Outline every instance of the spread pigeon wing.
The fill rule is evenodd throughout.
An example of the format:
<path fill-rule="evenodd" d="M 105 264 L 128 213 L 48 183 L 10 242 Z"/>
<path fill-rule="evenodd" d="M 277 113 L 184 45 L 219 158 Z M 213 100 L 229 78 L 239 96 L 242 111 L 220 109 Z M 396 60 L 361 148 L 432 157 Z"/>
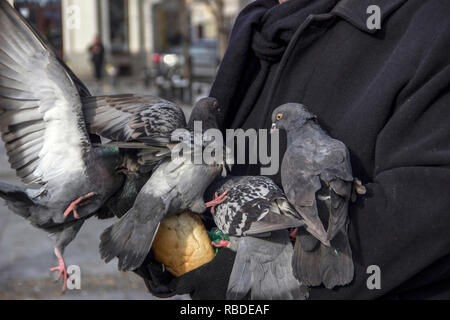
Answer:
<path fill-rule="evenodd" d="M 135 141 L 146 142 L 154 145 L 169 143 L 170 134 L 177 128 L 184 128 L 186 125 L 186 120 L 183 112 L 179 106 L 162 98 L 146 95 L 124 94 L 120 95 L 89 97 L 83 98 L 83 109 L 88 127 L 90 132 L 98 134 L 114 141 Z"/>
<path fill-rule="evenodd" d="M 137 153 L 140 164 L 153 164 L 169 154 L 170 150 L 166 147 L 170 142 L 172 132 L 178 128 L 184 128 L 186 125 L 186 120 L 183 112 L 179 106 L 173 103 L 157 97 L 146 95 L 121 94 L 123 95 L 89 97 L 82 98 L 83 106 L 83 110 L 89 132 L 97 134 L 105 138 L 112 140 L 108 145 L 118 147 L 124 149 L 139 149 Z"/>
<path fill-rule="evenodd" d="M 6 1 L 2 0 L 0 4 L 0 124 L 2 138 L 5 143 L 8 157 L 11 166 L 25 183 L 35 182 L 45 184 L 68 171 L 84 170 L 85 166 L 84 153 L 91 148 L 85 125 L 78 90 L 70 75 L 46 44 L 18 13 Z"/>

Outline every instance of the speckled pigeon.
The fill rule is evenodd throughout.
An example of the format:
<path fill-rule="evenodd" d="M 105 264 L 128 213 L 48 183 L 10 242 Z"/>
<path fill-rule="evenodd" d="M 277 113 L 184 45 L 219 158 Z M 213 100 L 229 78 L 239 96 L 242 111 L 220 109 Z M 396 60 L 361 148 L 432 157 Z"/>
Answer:
<path fill-rule="evenodd" d="M 293 262 L 294 271 L 298 279 L 309 286 L 316 286 L 322 284 L 328 288 L 347 284 L 353 280 L 354 268 L 351 250 L 347 234 L 348 224 L 348 203 L 352 194 L 353 179 L 349 153 L 346 147 L 342 142 L 332 138 L 320 127 L 316 117 L 301 104 L 287 103 L 275 109 L 272 116 L 272 130 L 281 129 L 285 130 L 287 134 L 287 149 L 284 155 L 281 168 L 282 185 L 288 199 L 305 221 L 306 227 L 299 228 L 294 250 L 297 257 Z"/>
<path fill-rule="evenodd" d="M 63 255 L 64 249 L 74 238 L 85 220 L 96 212 L 115 192 L 119 192 L 125 177 L 116 170 L 139 171 L 141 167 L 155 162 L 161 155 L 150 145 L 159 139 L 158 130 L 149 119 L 153 117 L 148 109 L 150 104 L 166 111 L 162 101 L 144 97 L 139 98 L 140 107 L 133 103 L 134 96 L 87 98 L 89 92 L 83 84 L 53 52 L 48 45 L 5 0 L 0 0 L 0 128 L 10 164 L 24 183 L 37 183 L 40 189 L 27 189 L 0 183 L 0 195 L 11 210 L 27 219 L 35 226 L 56 234 L 55 254 L 60 264 L 51 270 L 59 271 L 58 279 L 64 274 L 63 290 L 66 284 L 67 273 Z M 110 139 L 142 139 L 147 136 L 145 150 L 128 152 L 114 147 L 96 147 L 92 144 L 86 126 Z M 186 123 L 181 108 L 170 106 L 172 114 L 167 116 L 173 119 L 183 119 L 172 126 L 172 130 Z M 112 112 L 117 119 L 113 129 L 109 123 L 111 112 L 103 114 L 103 100 L 118 111 Z M 157 121 L 163 135 L 169 135 L 165 127 Z"/>
<path fill-rule="evenodd" d="M 124 155 L 126 167 L 136 172 L 147 172 L 153 168 L 156 163 L 170 155 L 170 151 L 167 146 L 170 142 L 172 132 L 176 129 L 186 127 L 186 120 L 184 114 L 179 106 L 162 98 L 146 95 L 123 94 L 110 96 L 88 96 L 82 98 L 84 116 L 86 120 L 86 124 L 89 132 L 94 133 L 111 140 L 107 145 L 121 148 Z"/>
<path fill-rule="evenodd" d="M 107 262 L 117 256 L 119 270 L 125 271 L 135 269 L 141 265 L 150 250 L 153 239 L 158 229 L 160 221 L 166 216 L 188 209 L 201 214 L 206 208 L 203 198 L 204 192 L 214 179 L 224 171 L 225 161 L 209 164 L 196 164 L 185 156 L 168 158 L 160 163 L 155 169 L 152 175 L 137 197 L 133 206 L 118 222 L 105 230 L 101 236 L 100 250 L 102 258 Z M 192 131 L 194 127 L 194 120 L 202 120 L 203 129 L 217 128 L 221 117 L 216 98 L 204 98 L 197 103 L 193 110 L 187 128 Z M 187 149 L 196 152 L 195 144 L 201 143 L 199 151 L 203 151 L 204 144 L 210 146 L 217 143 L 219 147 L 223 147 L 221 141 L 205 139 L 197 142 L 190 137 L 187 141 L 178 142 L 174 148 L 186 143 L 190 145 Z"/>
<path fill-rule="evenodd" d="M 211 211 L 213 217 L 216 225 L 225 234 L 237 236 L 246 236 L 260 234 L 271 231 L 296 227 L 304 225 L 301 217 L 295 210 L 287 200 L 283 192 L 270 178 L 262 176 L 230 176 L 223 179 L 218 179 L 211 184 L 206 193 L 206 198 L 211 198 L 214 192 L 214 199 L 209 203 L 213 204 L 214 200 L 222 198 L 223 201 L 219 204 L 212 206 Z"/>
<path fill-rule="evenodd" d="M 251 299 L 305 299 L 308 295 L 307 287 L 301 284 L 293 275 L 292 262 L 294 252 L 287 228 L 292 228 L 304 225 L 299 215 L 287 200 L 283 192 L 270 178 L 261 176 L 243 176 L 239 177 L 229 177 L 214 182 L 205 194 L 210 197 L 214 193 L 215 199 L 222 198 L 220 203 L 210 209 L 217 227 L 224 233 L 233 236 L 241 236 L 227 291 L 227 299 L 242 299 L 249 294 Z"/>

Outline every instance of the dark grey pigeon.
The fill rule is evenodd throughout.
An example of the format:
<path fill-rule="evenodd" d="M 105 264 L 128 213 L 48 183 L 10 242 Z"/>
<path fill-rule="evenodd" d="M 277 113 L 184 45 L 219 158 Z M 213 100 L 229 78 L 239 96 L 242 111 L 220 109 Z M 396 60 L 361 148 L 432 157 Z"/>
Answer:
<path fill-rule="evenodd" d="M 298 279 L 309 286 L 316 286 L 322 283 L 328 288 L 347 284 L 353 280 L 354 268 L 351 250 L 347 234 L 348 224 L 348 203 L 352 193 L 353 179 L 349 153 L 346 147 L 342 142 L 332 138 L 320 127 L 316 117 L 301 104 L 287 103 L 275 109 L 272 116 L 272 129 L 284 129 L 287 133 L 287 149 L 284 155 L 281 168 L 281 176 L 283 188 L 289 201 L 305 221 L 306 226 L 298 229 L 297 239 L 294 250 L 298 258 L 293 261 L 294 271 Z"/>
<path fill-rule="evenodd" d="M 117 149 L 98 149 L 92 147 L 84 122 L 80 96 L 74 81 L 53 53 L 18 13 L 6 1 L 2 0 L 0 4 L 0 109 L 1 115 L 0 128 L 11 166 L 24 183 L 36 183 L 40 185 L 39 189 L 26 189 L 0 183 L 0 195 L 14 212 L 28 219 L 33 225 L 57 234 L 55 252 L 59 261 L 59 266 L 52 269 L 60 271 L 58 277 L 63 274 L 67 277 L 63 255 L 64 248 L 74 237 L 87 217 L 96 211 L 106 199 L 119 188 L 123 181 L 123 176 L 115 173 L 115 167 L 119 165 L 121 160 Z"/>
<path fill-rule="evenodd" d="M 241 236 L 227 291 L 227 299 L 243 299 L 250 293 L 250 299 L 306 299 L 308 295 L 307 287 L 301 284 L 293 275 L 292 262 L 294 252 L 287 228 L 293 228 L 305 225 L 299 215 L 287 200 L 282 190 L 269 178 L 261 176 L 242 176 L 240 177 L 229 177 L 217 181 L 212 184 L 206 193 L 207 197 L 211 199 L 213 192 L 215 197 L 211 210 L 216 225 L 223 233 L 233 236 Z M 220 203 L 214 204 L 218 198 Z"/>
<path fill-rule="evenodd" d="M 166 158 L 156 168 L 148 181 L 141 190 L 132 208 L 115 224 L 104 231 L 101 236 L 100 251 L 102 257 L 107 263 L 115 257 L 118 257 L 118 268 L 123 271 L 135 269 L 140 266 L 149 252 L 160 222 L 165 216 L 183 211 L 187 209 L 201 214 L 206 208 L 203 198 L 204 192 L 214 179 L 224 171 L 225 162 L 209 164 L 195 164 L 186 156 Z M 203 119 L 203 129 L 216 128 L 220 117 L 220 111 L 215 98 L 204 98 L 198 102 L 193 110 L 187 128 L 191 130 L 194 126 L 193 119 Z M 216 143 L 221 147 L 221 141 L 212 140 L 208 142 L 208 147 Z M 203 141 L 200 141 L 200 152 L 203 152 Z M 190 145 L 188 150 L 196 150 L 195 146 Z M 182 141 L 175 146 L 180 146 L 187 141 Z M 189 138 L 188 144 L 192 143 Z"/>
<path fill-rule="evenodd" d="M 127 152 L 114 147 L 95 147 L 91 142 L 86 126 L 84 112 L 88 115 L 89 123 L 99 133 L 114 131 L 109 124 L 104 122 L 103 112 L 92 112 L 92 102 L 106 99 L 105 97 L 88 99 L 89 91 L 61 60 L 57 58 L 49 46 L 5 0 L 0 0 L 0 114 L 0 128 L 10 164 L 25 184 L 34 183 L 39 185 L 40 189 L 27 189 L 0 183 L 0 194 L 11 210 L 27 219 L 35 226 L 56 234 L 55 254 L 58 258 L 59 266 L 51 269 L 59 271 L 58 279 L 63 275 L 67 277 L 66 267 L 63 257 L 64 248 L 73 240 L 86 218 L 91 216 L 123 185 L 124 175 L 116 170 L 135 171 L 154 163 L 158 153 L 145 150 Z M 158 129 L 153 130 L 144 107 L 138 108 L 133 105 L 126 109 L 127 113 L 122 111 L 121 121 L 114 132 L 124 132 L 118 138 L 125 136 L 131 131 L 131 138 L 143 139 L 147 131 L 151 145 Z M 172 108 L 170 117 L 179 119 L 180 109 Z M 158 108 L 165 111 L 160 100 L 154 103 L 152 97 L 146 106 L 159 104 Z M 185 123 L 184 119 L 173 125 L 173 130 Z M 168 135 L 165 125 L 160 125 L 162 135 Z M 112 101 L 123 100 L 123 96 Z"/>

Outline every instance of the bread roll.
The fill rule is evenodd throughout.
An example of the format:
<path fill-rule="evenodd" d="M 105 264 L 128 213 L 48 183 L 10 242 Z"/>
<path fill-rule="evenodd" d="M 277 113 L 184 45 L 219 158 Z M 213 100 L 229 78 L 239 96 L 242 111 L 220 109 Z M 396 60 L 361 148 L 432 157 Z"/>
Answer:
<path fill-rule="evenodd" d="M 183 213 L 171 216 L 164 219 L 161 223 L 152 245 L 152 249 L 155 257 L 155 260 L 165 265 L 166 269 L 172 274 L 177 277 L 202 265 L 211 261 L 214 257 L 214 253 L 209 236 L 199 216 L 190 212 L 183 212 Z"/>

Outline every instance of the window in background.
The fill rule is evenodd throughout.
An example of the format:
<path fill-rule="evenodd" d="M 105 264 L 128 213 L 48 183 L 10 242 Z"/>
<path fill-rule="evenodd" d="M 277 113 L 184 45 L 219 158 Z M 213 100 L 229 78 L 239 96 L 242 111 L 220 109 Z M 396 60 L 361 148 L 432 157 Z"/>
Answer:
<path fill-rule="evenodd" d="M 111 43 L 111 50 L 113 54 L 118 53 L 128 53 L 128 0 L 110 0 L 109 3 L 110 27 Z"/>
<path fill-rule="evenodd" d="M 52 45 L 56 53 L 62 58 L 62 32 L 61 9 L 61 0 L 15 0 L 14 5 L 15 7 L 24 17 L 39 33 L 45 37 L 48 42 Z"/>

